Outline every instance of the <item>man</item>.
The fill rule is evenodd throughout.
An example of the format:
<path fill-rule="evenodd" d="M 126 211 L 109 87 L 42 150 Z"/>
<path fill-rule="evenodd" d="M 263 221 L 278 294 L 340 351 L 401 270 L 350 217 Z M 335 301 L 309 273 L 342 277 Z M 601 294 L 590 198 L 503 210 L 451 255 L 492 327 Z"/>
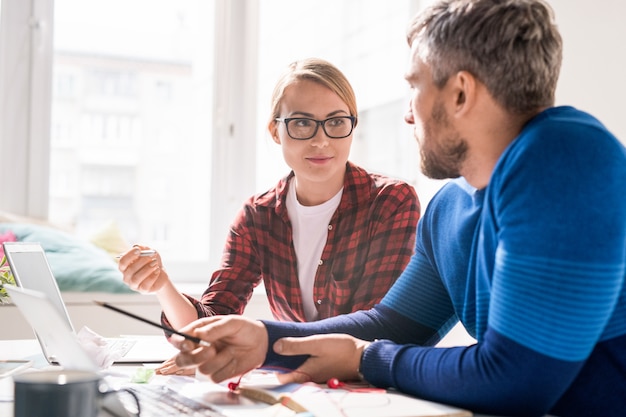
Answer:
<path fill-rule="evenodd" d="M 176 339 L 181 352 L 176 361 L 181 366 L 195 366 L 217 382 L 260 366 L 279 365 L 297 370 L 281 377 L 287 381 L 363 378 L 375 386 L 394 388 L 419 397 L 496 415 L 541 415 L 547 413 L 560 416 L 623 415 L 626 404 L 626 148 L 593 117 L 570 107 L 552 107 L 561 62 L 562 44 L 549 7 L 539 0 L 459 0 L 438 2 L 417 16 L 410 25 L 411 60 L 406 77 L 412 89 L 410 110 L 404 119 L 415 126 L 415 135 L 420 144 L 423 172 L 434 178 L 453 178 L 433 199 L 419 225 L 415 255 L 394 286 L 376 308 L 311 323 L 282 323 L 254 321 L 234 316 L 199 320 L 184 330 L 212 343 L 209 349 Z M 469 347 L 432 348 L 459 319 L 478 343 Z"/>

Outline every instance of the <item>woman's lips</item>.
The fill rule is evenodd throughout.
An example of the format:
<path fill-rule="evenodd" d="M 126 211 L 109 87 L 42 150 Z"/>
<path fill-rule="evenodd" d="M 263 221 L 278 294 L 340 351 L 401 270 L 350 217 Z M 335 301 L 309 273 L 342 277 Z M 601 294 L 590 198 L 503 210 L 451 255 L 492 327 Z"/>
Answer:
<path fill-rule="evenodd" d="M 315 156 L 311 157 L 307 157 L 306 160 L 308 160 L 310 162 L 318 164 L 322 164 L 332 159 L 332 157 L 328 156 Z"/>

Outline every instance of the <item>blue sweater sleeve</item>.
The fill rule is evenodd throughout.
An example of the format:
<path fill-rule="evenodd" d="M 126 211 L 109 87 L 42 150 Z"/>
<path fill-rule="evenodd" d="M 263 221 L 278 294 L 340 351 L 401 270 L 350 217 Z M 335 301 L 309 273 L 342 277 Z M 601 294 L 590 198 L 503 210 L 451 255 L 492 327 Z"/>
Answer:
<path fill-rule="evenodd" d="M 364 340 L 372 341 L 376 339 L 387 339 L 402 343 L 424 344 L 433 334 L 433 330 L 418 323 L 392 309 L 382 305 L 376 305 L 373 309 L 366 311 L 360 311 L 349 314 L 337 316 L 314 322 L 283 322 L 262 320 L 268 330 L 269 349 L 264 366 L 268 367 L 277 366 L 295 369 L 307 358 L 306 356 L 290 357 L 276 354 L 271 348 L 274 342 L 283 337 L 302 337 L 316 334 L 345 333 Z"/>

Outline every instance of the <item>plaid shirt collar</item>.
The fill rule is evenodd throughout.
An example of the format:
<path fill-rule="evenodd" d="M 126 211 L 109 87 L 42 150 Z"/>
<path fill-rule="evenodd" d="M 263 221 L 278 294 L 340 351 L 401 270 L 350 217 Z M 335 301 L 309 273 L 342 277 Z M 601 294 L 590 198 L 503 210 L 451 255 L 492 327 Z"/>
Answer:
<path fill-rule="evenodd" d="M 371 198 L 372 181 L 368 173 L 356 165 L 348 161 L 346 164 L 346 171 L 344 179 L 344 191 L 337 211 L 339 212 L 360 204 L 366 204 Z M 282 217 L 287 218 L 286 200 L 289 187 L 289 182 L 295 175 L 292 170 L 290 173 L 279 181 L 275 189 L 276 193 L 269 193 L 259 198 L 255 203 L 260 206 L 271 207 L 275 207 L 276 213 Z"/>

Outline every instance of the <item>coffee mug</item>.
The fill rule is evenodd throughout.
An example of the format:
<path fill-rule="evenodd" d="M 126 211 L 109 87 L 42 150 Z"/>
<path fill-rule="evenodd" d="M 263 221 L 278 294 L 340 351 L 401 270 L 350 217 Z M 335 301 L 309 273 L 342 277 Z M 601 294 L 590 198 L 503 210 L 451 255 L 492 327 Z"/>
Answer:
<path fill-rule="evenodd" d="M 97 417 L 105 396 L 118 392 L 114 390 L 108 390 L 102 378 L 97 372 L 74 370 L 44 370 L 46 371 L 24 373 L 14 376 L 14 417 Z"/>

